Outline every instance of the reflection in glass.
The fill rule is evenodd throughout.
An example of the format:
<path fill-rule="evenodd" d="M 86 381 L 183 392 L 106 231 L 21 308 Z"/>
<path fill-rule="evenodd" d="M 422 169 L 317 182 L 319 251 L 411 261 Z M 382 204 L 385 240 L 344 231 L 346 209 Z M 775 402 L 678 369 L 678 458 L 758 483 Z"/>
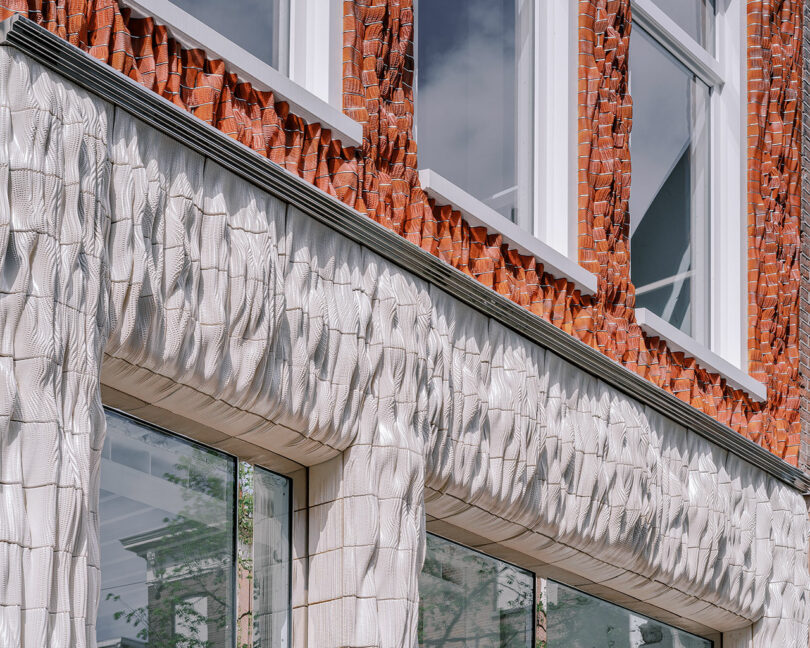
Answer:
<path fill-rule="evenodd" d="M 529 648 L 534 646 L 533 626 L 534 574 L 428 533 L 425 561 L 419 580 L 420 600 L 418 638 L 421 648 Z"/>
<path fill-rule="evenodd" d="M 644 30 L 635 26 L 631 38 L 630 78 L 633 97 L 633 129 L 631 139 L 633 178 L 630 200 L 631 276 L 636 289 L 636 306 L 646 308 L 700 341 L 705 337 L 707 325 L 706 270 L 708 260 L 709 89 L 651 38 Z"/>
<path fill-rule="evenodd" d="M 555 582 L 547 581 L 547 643 L 550 648 L 588 648 L 613 646 L 627 648 L 712 648 L 712 642 L 661 623 Z"/>
<path fill-rule="evenodd" d="M 96 635 L 101 648 L 207 648 L 234 644 L 234 509 L 235 461 L 229 457 L 143 425 L 112 412 L 107 412 L 107 434 L 102 452 L 99 515 L 101 551 L 101 594 Z"/>
<path fill-rule="evenodd" d="M 254 602 L 255 606 L 254 625 L 254 645 L 257 640 L 261 646 L 289 647 L 291 624 L 290 589 L 291 565 L 291 501 L 289 480 L 257 467 L 254 473 L 255 502 L 254 507 Z"/>
<path fill-rule="evenodd" d="M 264 62 L 286 74 L 288 66 L 288 33 L 289 27 L 288 0 L 233 0 L 227 3 L 220 0 L 170 0 L 176 5 L 200 21 L 229 39 Z"/>
<path fill-rule="evenodd" d="M 710 52 L 713 52 L 714 46 L 715 0 L 652 0 L 657 5 L 698 43 Z"/>
<path fill-rule="evenodd" d="M 416 113 L 420 169 L 432 169 L 511 220 L 524 224 L 530 218 L 532 122 L 532 0 L 421 0 L 417 13 L 417 51 L 418 84 Z"/>

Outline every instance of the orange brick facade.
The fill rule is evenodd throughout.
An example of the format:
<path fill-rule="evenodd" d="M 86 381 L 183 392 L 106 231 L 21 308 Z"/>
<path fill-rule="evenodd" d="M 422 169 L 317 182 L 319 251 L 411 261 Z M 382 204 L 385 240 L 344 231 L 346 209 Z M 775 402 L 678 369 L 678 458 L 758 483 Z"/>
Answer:
<path fill-rule="evenodd" d="M 662 340 L 646 337 L 634 322 L 634 291 L 629 277 L 628 208 L 631 172 L 629 146 L 632 116 L 627 57 L 631 25 L 630 0 L 579 0 L 578 178 L 580 263 L 600 277 L 597 297 L 583 296 L 564 279 L 552 278 L 535 259 L 522 256 L 502 244 L 500 235 L 469 226 L 456 211 L 429 201 L 419 186 L 416 147 L 413 137 L 413 0 L 344 0 L 344 110 L 365 127 L 362 150 L 343 146 L 317 124 L 307 124 L 269 91 L 259 91 L 228 73 L 224 62 L 207 59 L 202 51 L 184 49 L 151 19 L 134 18 L 114 0 L 0 0 L 0 19 L 18 11 L 257 151 L 547 320 L 796 465 L 799 452 L 798 293 L 801 49 L 801 3 L 789 0 L 750 0 L 749 7 L 749 331 L 751 368 L 756 378 L 768 382 L 769 401 L 761 406 L 681 354 L 670 351 Z"/>
<path fill-rule="evenodd" d="M 810 58 L 803 56 L 802 129 L 802 148 L 801 237 L 800 270 L 801 278 L 799 306 L 799 366 L 802 392 L 805 396 L 801 398 L 800 416 L 802 425 L 801 434 L 801 446 L 799 456 L 799 467 L 810 474 L 810 399 L 806 396 L 810 387 Z M 803 52 L 810 52 L 810 3 L 804 3 L 803 40 Z"/>
<path fill-rule="evenodd" d="M 749 370 L 754 377 L 768 384 L 768 405 L 762 431 L 787 448 L 790 461 L 796 464 L 801 440 L 800 404 L 802 396 L 799 375 L 799 326 L 801 186 L 802 60 L 803 9 L 801 0 L 750 0 L 748 6 L 748 247 L 748 312 Z"/>

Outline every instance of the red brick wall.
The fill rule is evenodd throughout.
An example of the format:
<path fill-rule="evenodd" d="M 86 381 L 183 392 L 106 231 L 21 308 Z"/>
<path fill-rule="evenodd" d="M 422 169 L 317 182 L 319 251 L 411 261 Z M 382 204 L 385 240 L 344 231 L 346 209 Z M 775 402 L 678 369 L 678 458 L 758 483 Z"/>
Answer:
<path fill-rule="evenodd" d="M 803 57 L 802 126 L 802 154 L 801 243 L 800 266 L 801 279 L 799 307 L 799 350 L 801 386 L 802 390 L 800 414 L 801 424 L 801 441 L 799 457 L 799 466 L 810 474 L 810 249 L 810 57 Z M 810 3 L 805 3 L 804 10 L 803 48 L 806 52 L 810 46 Z"/>
<path fill-rule="evenodd" d="M 201 51 L 181 48 L 160 24 L 132 17 L 113 0 L 0 0 L 0 18 L 18 10 L 146 86 L 316 185 L 648 379 L 795 464 L 799 450 L 797 321 L 798 139 L 796 101 L 791 99 L 798 73 L 798 3 L 751 0 L 749 27 L 752 53 L 763 55 L 750 58 L 751 243 L 751 358 L 758 377 L 769 381 L 769 401 L 764 407 L 725 385 L 721 378 L 698 367 L 694 360 L 670 351 L 661 340 L 644 336 L 634 321 L 634 291 L 629 279 L 628 204 L 630 181 L 629 138 L 633 109 L 628 92 L 627 54 L 631 22 L 629 0 L 579 0 L 579 234 L 581 263 L 600 277 L 597 297 L 583 297 L 569 282 L 549 276 L 535 259 L 523 257 L 502 244 L 500 236 L 468 225 L 458 213 L 428 201 L 418 182 L 416 148 L 413 138 L 413 0 L 344 0 L 344 111 L 364 125 L 363 150 L 342 147 L 329 132 L 290 113 L 287 104 L 234 78 L 221 61 L 208 60 Z M 771 127 L 777 114 L 782 126 Z"/>
<path fill-rule="evenodd" d="M 780 446 L 785 445 L 793 462 L 798 461 L 801 427 L 799 413 L 801 394 L 799 379 L 799 270 L 801 201 L 802 39 L 802 2 L 795 0 L 749 0 L 748 7 L 748 280 L 749 362 L 750 374 L 769 385 L 769 400 L 761 429 Z"/>

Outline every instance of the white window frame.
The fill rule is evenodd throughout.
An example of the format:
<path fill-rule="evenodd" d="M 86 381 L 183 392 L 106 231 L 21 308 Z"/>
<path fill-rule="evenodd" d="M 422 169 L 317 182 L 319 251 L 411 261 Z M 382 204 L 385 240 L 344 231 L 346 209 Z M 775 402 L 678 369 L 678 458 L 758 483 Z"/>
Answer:
<path fill-rule="evenodd" d="M 746 20 L 745 1 L 718 2 L 715 24 L 715 56 L 706 50 L 651 0 L 632 0 L 633 25 L 641 27 L 672 55 L 710 88 L 710 145 L 708 246 L 697 246 L 710 249 L 709 267 L 702 272 L 696 267 L 696 276 L 708 277 L 708 329 L 703 336 L 710 350 L 739 369 L 747 370 L 746 246 L 747 222 L 745 191 L 746 164 L 745 147 L 745 56 L 744 49 Z M 648 311 L 644 316 L 654 328 L 666 330 L 665 322 Z"/>
<path fill-rule="evenodd" d="M 575 262 L 578 262 L 578 216 L 577 212 L 578 172 L 577 156 L 578 100 L 578 3 L 565 0 L 540 0 L 535 11 L 535 137 L 534 236 Z"/>
<path fill-rule="evenodd" d="M 516 152 L 523 164 L 518 165 L 518 182 L 530 185 L 525 197 L 530 197 L 531 209 L 526 208 L 526 198 L 521 199 L 523 204 L 517 224 L 528 235 L 573 261 L 578 262 L 577 201 L 577 135 L 578 107 L 577 92 L 578 82 L 577 29 L 578 5 L 566 0 L 524 0 L 534 3 L 533 29 L 534 47 L 532 58 L 534 83 L 531 114 L 518 117 L 533 122 L 533 141 L 528 150 Z M 419 61 L 415 58 L 414 91 L 418 89 Z M 418 28 L 415 28 L 414 53 L 418 53 Z M 419 0 L 414 0 L 417 17 Z"/>
<path fill-rule="evenodd" d="M 518 115 L 518 119 L 532 122 L 533 137 L 529 146 L 515 152 L 522 163 L 518 165 L 518 183 L 529 188 L 519 196 L 518 223 L 513 223 L 440 175 L 437 171 L 420 165 L 421 182 L 428 195 L 461 210 L 469 221 L 502 234 L 505 241 L 523 253 L 532 253 L 551 271 L 570 280 L 586 295 L 596 293 L 596 276 L 578 265 L 577 196 L 577 129 L 578 123 L 577 92 L 578 82 L 577 29 L 578 5 L 567 0 L 523 0 L 533 3 L 533 51 L 531 55 L 533 88 L 530 113 Z M 418 57 L 418 5 L 421 0 L 415 0 L 416 21 L 414 39 L 414 90 L 418 91 L 419 62 Z M 418 115 L 413 129 L 418 143 Z"/>
<path fill-rule="evenodd" d="M 342 4 L 331 0 L 289 0 L 287 17 L 281 19 L 290 21 L 289 38 L 288 57 L 282 55 L 282 67 L 290 67 L 290 76 L 260 60 L 248 51 L 183 10 L 168 0 L 122 0 L 136 15 L 153 17 L 160 23 L 167 26 L 172 36 L 185 46 L 203 49 L 212 57 L 224 60 L 230 71 L 236 73 L 242 81 L 250 82 L 256 89 L 272 91 L 277 99 L 287 101 L 292 112 L 310 123 L 319 123 L 332 130 L 332 137 L 346 146 L 361 146 L 363 141 L 362 126 L 342 112 L 342 32 Z"/>
<path fill-rule="evenodd" d="M 342 109 L 343 91 L 342 83 L 343 37 L 343 3 L 332 0 L 290 0 L 290 63 L 289 67 L 290 78 L 335 108 Z"/>
<path fill-rule="evenodd" d="M 516 98 L 517 113 L 516 120 L 524 126 L 517 128 L 518 133 L 524 132 L 528 126 L 532 128 L 533 138 L 529 140 L 517 138 L 515 155 L 518 161 L 516 168 L 516 186 L 505 190 L 502 194 L 517 190 L 518 219 L 516 224 L 522 229 L 534 235 L 534 223 L 538 209 L 536 171 L 538 167 L 538 99 L 543 95 L 538 93 L 538 39 L 540 35 L 538 27 L 545 5 L 537 0 L 517 0 L 519 13 L 529 10 L 533 12 L 532 22 L 517 20 L 516 30 L 528 29 L 532 30 L 533 46 L 532 52 L 524 53 L 518 59 L 518 81 L 516 89 L 521 96 Z M 432 2 L 436 0 L 414 0 L 414 36 L 413 40 L 414 68 L 413 86 L 414 90 L 414 109 L 417 113 L 419 79 L 418 40 L 419 36 L 418 21 L 420 2 Z M 414 114 L 413 134 L 418 146 L 418 115 Z M 527 77 L 531 79 L 533 86 L 528 92 L 520 80 Z M 420 165 L 420 170 L 430 171 L 437 177 L 438 171 Z M 495 212 L 494 208 L 488 207 L 487 212 Z M 457 187 L 457 191 L 465 191 Z"/>

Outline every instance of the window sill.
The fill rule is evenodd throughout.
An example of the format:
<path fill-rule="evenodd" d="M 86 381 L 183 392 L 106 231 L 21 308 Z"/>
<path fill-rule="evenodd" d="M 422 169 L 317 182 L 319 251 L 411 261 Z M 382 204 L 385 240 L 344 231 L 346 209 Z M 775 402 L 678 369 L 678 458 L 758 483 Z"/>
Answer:
<path fill-rule="evenodd" d="M 169 28 L 171 35 L 186 47 L 203 49 L 210 55 L 226 62 L 229 71 L 235 73 L 243 81 L 249 82 L 258 90 L 268 90 L 273 92 L 276 99 L 285 101 L 289 104 L 291 112 L 312 124 L 319 123 L 330 129 L 334 140 L 340 140 L 344 147 L 361 146 L 363 139 L 363 126 L 295 82 L 279 71 L 262 61 L 178 7 L 165 0 L 122 0 L 122 4 L 127 5 L 137 16 L 152 17 Z"/>
<path fill-rule="evenodd" d="M 504 243 L 517 250 L 520 254 L 535 257 L 542 263 L 545 271 L 555 277 L 569 279 L 582 294 L 593 295 L 597 292 L 598 284 L 596 276 L 535 237 L 432 170 L 426 169 L 419 172 L 420 183 L 425 192 L 439 203 L 449 205 L 460 212 L 472 227 L 485 227 L 488 231 L 500 233 Z"/>
<path fill-rule="evenodd" d="M 636 308 L 635 313 L 637 323 L 645 334 L 665 340 L 670 350 L 682 352 L 686 355 L 695 358 L 701 367 L 723 377 L 731 388 L 743 390 L 755 401 L 763 402 L 767 401 L 767 389 L 766 385 L 756 380 L 745 372 L 724 359 L 646 308 Z"/>

